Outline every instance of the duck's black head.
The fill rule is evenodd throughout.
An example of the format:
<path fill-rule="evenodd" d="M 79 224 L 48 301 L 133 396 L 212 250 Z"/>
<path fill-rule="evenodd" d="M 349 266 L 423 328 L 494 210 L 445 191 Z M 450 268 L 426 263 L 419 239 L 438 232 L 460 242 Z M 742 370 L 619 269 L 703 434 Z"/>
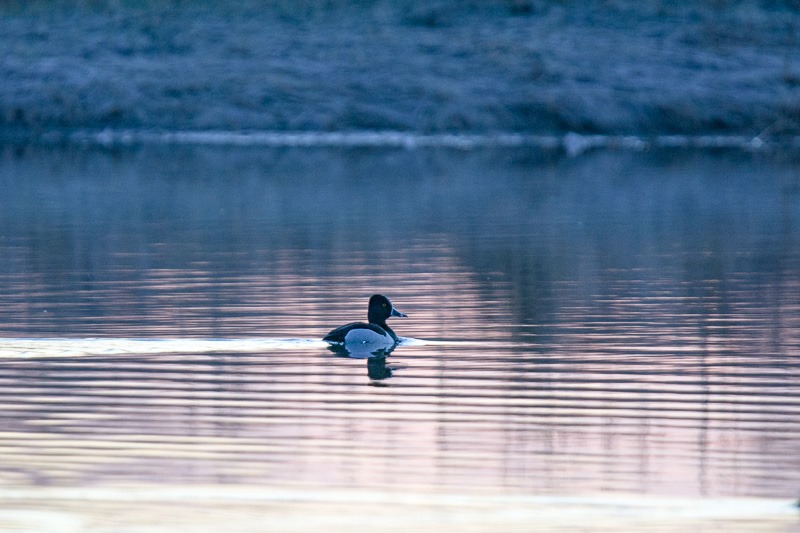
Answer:
<path fill-rule="evenodd" d="M 385 327 L 387 319 L 392 316 L 401 317 L 406 317 L 407 315 L 396 310 L 387 297 L 379 294 L 371 295 L 369 302 L 368 315 L 368 322 L 376 324 Z"/>

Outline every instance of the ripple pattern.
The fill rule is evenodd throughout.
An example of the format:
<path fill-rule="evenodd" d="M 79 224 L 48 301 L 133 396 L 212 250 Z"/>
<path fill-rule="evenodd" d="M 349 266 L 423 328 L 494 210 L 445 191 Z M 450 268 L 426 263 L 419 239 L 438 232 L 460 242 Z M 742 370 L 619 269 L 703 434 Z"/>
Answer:
<path fill-rule="evenodd" d="M 6 154 L 0 174 L 0 224 L 0 529 L 30 531 L 51 529 L 112 531 L 138 515 L 141 529 L 215 531 L 231 517 L 242 532 L 285 518 L 300 531 L 328 523 L 333 531 L 349 531 L 379 513 L 391 517 L 374 528 L 396 532 L 402 523 L 430 531 L 450 529 L 528 531 L 533 520 L 567 532 L 599 525 L 611 531 L 797 530 L 795 501 L 800 481 L 800 197 L 796 173 L 771 160 L 666 154 L 603 153 L 545 161 L 512 151 L 492 154 L 395 151 L 216 152 L 206 146 L 169 153 Z M 335 326 L 364 318 L 370 293 L 385 292 L 408 317 L 390 319 L 402 342 L 387 356 L 349 357 L 318 339 Z M 676 513 L 664 523 L 662 509 Z"/>

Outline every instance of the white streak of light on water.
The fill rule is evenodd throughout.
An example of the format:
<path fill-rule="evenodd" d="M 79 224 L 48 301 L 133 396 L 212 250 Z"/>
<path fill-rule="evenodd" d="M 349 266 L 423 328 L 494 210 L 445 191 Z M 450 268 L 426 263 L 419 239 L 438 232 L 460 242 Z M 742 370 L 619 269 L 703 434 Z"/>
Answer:
<path fill-rule="evenodd" d="M 144 338 L 140 339 L 130 338 L 6 338 L 0 340 L 0 358 L 21 358 L 72 357 L 101 355 L 180 353 L 193 354 L 218 352 L 239 353 L 256 353 L 264 351 L 277 350 L 308 349 L 329 346 L 326 342 L 320 340 L 306 339 L 252 338 L 228 339 L 166 338 Z"/>

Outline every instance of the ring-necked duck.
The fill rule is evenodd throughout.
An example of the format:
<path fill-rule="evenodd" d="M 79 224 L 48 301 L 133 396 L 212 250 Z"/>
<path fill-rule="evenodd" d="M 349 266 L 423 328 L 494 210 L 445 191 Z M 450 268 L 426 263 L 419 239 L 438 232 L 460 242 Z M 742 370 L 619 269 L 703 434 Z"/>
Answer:
<path fill-rule="evenodd" d="M 394 345 L 400 340 L 390 327 L 385 322 L 390 317 L 405 317 L 408 316 L 396 310 L 388 299 L 384 295 L 376 294 L 370 297 L 368 311 L 368 323 L 360 322 L 349 323 L 333 330 L 326 335 L 323 340 L 335 343 L 342 343 L 349 344 L 354 343 L 376 345 Z"/>

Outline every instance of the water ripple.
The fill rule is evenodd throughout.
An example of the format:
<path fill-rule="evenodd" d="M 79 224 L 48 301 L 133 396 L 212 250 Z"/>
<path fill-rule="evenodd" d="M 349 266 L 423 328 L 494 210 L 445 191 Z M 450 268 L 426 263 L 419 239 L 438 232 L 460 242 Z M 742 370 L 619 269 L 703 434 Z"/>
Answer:
<path fill-rule="evenodd" d="M 312 348 L 328 347 L 328 343 L 320 340 L 308 339 L 256 338 L 227 339 L 167 338 L 9 338 L 0 338 L 0 358 L 79 357 L 97 355 L 150 354 L 188 353 L 192 354 L 222 352 L 247 353 L 280 350 L 306 350 Z"/>

